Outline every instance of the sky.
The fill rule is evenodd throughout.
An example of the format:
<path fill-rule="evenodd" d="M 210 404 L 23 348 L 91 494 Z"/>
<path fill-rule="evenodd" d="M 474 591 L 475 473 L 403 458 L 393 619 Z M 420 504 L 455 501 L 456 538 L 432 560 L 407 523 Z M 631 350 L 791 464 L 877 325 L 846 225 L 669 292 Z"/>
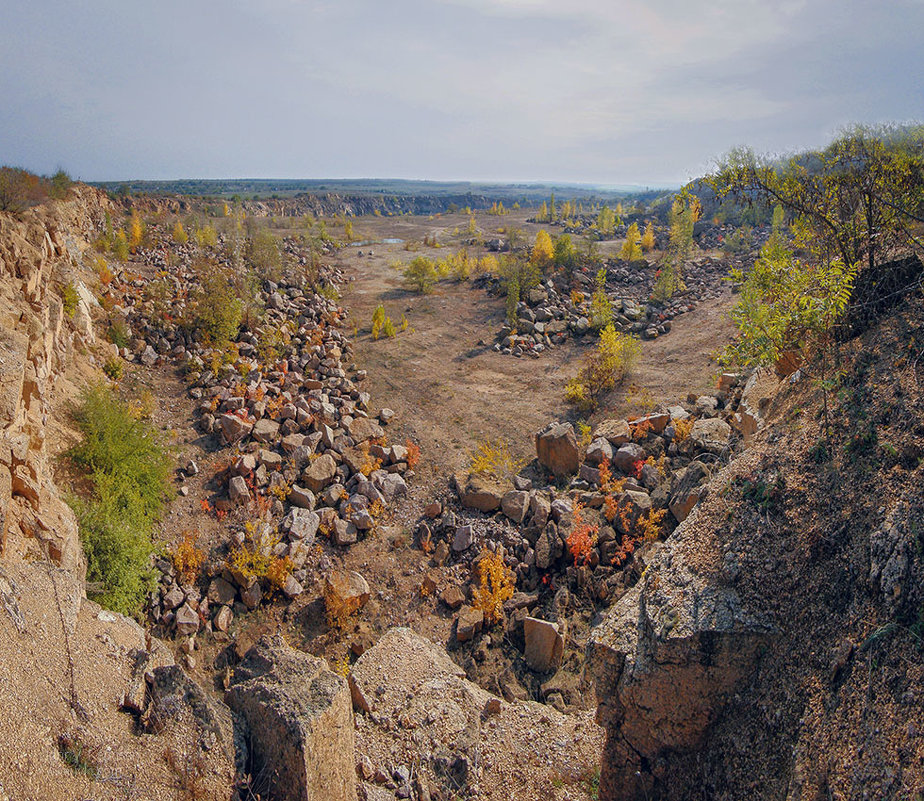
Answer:
<path fill-rule="evenodd" d="M 427 0 L 79 0 L 7 1 L 0 15 L 0 162 L 47 174 L 61 167 L 82 180 L 205 178 L 391 178 L 657 185 L 679 184 L 708 171 L 718 157 L 737 145 L 772 154 L 822 146 L 848 124 L 924 119 L 924 0 Z"/>

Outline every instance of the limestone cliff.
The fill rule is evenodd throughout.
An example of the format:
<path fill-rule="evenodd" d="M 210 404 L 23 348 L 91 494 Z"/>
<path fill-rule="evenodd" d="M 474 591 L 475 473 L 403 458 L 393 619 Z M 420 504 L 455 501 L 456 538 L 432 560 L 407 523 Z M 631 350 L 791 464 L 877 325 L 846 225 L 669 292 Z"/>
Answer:
<path fill-rule="evenodd" d="M 924 301 L 912 296 L 896 313 L 842 348 L 844 371 L 837 394 L 828 397 L 830 419 L 825 433 L 820 384 L 801 372 L 781 385 L 749 450 L 716 475 L 700 505 L 661 547 L 637 585 L 616 603 L 592 637 L 587 656 L 598 686 L 598 718 L 608 729 L 601 776 L 601 799 L 729 799 L 916 798 L 924 789 L 924 734 L 920 714 L 924 688 L 924 503 L 924 403 L 918 384 L 916 361 L 924 349 Z"/>

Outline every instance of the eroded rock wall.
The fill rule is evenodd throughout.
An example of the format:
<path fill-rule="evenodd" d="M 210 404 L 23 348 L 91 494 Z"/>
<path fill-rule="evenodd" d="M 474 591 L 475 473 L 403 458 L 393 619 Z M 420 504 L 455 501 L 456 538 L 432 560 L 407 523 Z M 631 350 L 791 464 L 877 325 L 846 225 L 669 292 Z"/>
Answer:
<path fill-rule="evenodd" d="M 79 576 L 84 571 L 75 518 L 53 483 L 47 439 L 50 417 L 63 411 L 52 401 L 56 384 L 71 364 L 74 349 L 92 342 L 93 334 L 84 284 L 86 252 L 109 203 L 104 194 L 86 187 L 76 187 L 69 200 L 29 210 L 20 218 L 0 213 L 0 555 L 5 559 L 46 557 Z M 74 287 L 78 295 L 77 308 L 66 314 L 62 297 L 64 286 Z"/>

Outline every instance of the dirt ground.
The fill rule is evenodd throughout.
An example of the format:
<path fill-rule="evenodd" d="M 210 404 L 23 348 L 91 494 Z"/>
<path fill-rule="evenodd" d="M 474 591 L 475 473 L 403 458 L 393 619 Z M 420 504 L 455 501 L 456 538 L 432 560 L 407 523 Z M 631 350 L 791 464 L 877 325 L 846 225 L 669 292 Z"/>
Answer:
<path fill-rule="evenodd" d="M 405 264 L 418 254 L 406 251 L 404 243 L 382 243 L 383 239 L 421 240 L 428 235 L 451 241 L 453 229 L 465 230 L 468 215 L 453 214 L 440 219 L 364 217 L 354 225 L 358 235 L 376 244 L 341 249 L 336 259 L 352 279 L 341 299 L 358 331 L 353 341 L 359 366 L 369 371 L 366 386 L 378 406 L 388 406 L 398 413 L 392 428 L 420 443 L 426 480 L 436 480 L 466 465 L 470 453 L 485 438 L 505 437 L 518 457 L 533 458 L 532 434 L 551 420 L 578 417 L 563 401 L 564 384 L 578 372 L 581 358 L 594 343 L 591 335 L 544 352 L 538 359 L 511 357 L 490 350 L 504 321 L 504 301 L 466 283 L 440 282 L 431 294 L 420 295 L 406 289 L 400 270 L 392 266 L 397 260 Z M 684 399 L 688 393 L 710 388 L 717 368 L 711 355 L 731 338 L 732 326 L 726 314 L 732 303 L 730 293 L 676 319 L 669 335 L 642 344 L 642 356 L 627 385 L 613 393 L 593 419 L 645 411 L 647 405 Z M 404 313 L 409 322 L 409 329 L 393 339 L 372 340 L 370 330 L 373 311 L 380 303 L 396 324 Z M 493 232 L 498 224 L 520 228 L 529 242 L 541 226 L 525 222 L 525 214 L 497 218 L 486 214 L 475 215 L 484 237 L 499 236 Z M 418 252 L 438 260 L 462 245 L 462 236 L 457 244 L 437 249 L 423 248 Z M 616 242 L 602 242 L 601 252 L 615 250 Z M 467 247 L 470 255 L 481 255 L 483 248 Z"/>

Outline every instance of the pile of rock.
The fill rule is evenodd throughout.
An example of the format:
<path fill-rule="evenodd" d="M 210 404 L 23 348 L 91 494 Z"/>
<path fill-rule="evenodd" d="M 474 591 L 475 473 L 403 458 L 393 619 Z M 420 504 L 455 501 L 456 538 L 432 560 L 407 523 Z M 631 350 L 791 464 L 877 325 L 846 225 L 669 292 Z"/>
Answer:
<path fill-rule="evenodd" d="M 718 296 L 722 290 L 722 279 L 727 271 L 727 264 L 718 258 L 703 257 L 687 262 L 684 267 L 685 290 L 666 303 L 651 302 L 651 292 L 656 279 L 655 266 L 643 259 L 635 262 L 612 260 L 606 263 L 606 290 L 613 312 L 612 323 L 618 331 L 633 334 L 643 339 L 654 339 L 670 332 L 673 319 L 694 309 L 705 299 Z M 591 271 L 585 269 L 574 272 L 574 284 L 579 287 L 578 295 L 574 295 L 563 285 L 550 278 L 527 292 L 517 305 L 517 321 L 515 330 L 508 325 L 503 327 L 493 348 L 496 352 L 518 356 L 528 355 L 536 357 L 548 348 L 563 344 L 570 337 L 579 338 L 593 332 L 591 321 L 591 296 L 595 288 L 595 276 Z M 500 294 L 504 291 L 502 281 L 494 276 L 484 276 L 474 282 L 493 294 Z"/>
<path fill-rule="evenodd" d="M 433 564 L 473 566 L 486 550 L 499 553 L 515 578 L 516 596 L 505 605 L 508 632 L 526 648 L 524 623 L 557 587 L 567 586 L 572 592 L 606 605 L 633 584 L 661 542 L 643 535 L 645 521 L 656 520 L 661 540 L 688 516 L 705 493 L 709 479 L 727 460 L 735 445 L 762 425 L 760 416 L 779 383 L 771 373 L 757 372 L 751 375 L 725 374 L 715 394 L 688 397 L 685 403 L 663 408 L 634 420 L 611 419 L 600 422 L 586 445 L 579 444 L 571 423 L 552 423 L 535 434 L 538 469 L 531 480 L 521 475 L 501 478 L 479 474 L 457 474 L 453 480 L 461 510 L 433 508 L 431 518 L 421 522 L 417 535 L 433 549 Z M 582 523 L 591 526 L 596 538 L 579 560 L 569 549 L 569 540 L 578 512 Z M 557 638 L 551 632 L 530 623 L 529 631 L 542 633 L 542 655 L 526 662 L 541 665 L 554 663 Z M 456 635 L 461 642 L 481 629 L 466 605 L 460 611 Z M 556 484 L 537 485 L 535 480 L 544 473 L 553 477 Z M 604 487 L 601 467 L 605 464 L 609 478 Z"/>

